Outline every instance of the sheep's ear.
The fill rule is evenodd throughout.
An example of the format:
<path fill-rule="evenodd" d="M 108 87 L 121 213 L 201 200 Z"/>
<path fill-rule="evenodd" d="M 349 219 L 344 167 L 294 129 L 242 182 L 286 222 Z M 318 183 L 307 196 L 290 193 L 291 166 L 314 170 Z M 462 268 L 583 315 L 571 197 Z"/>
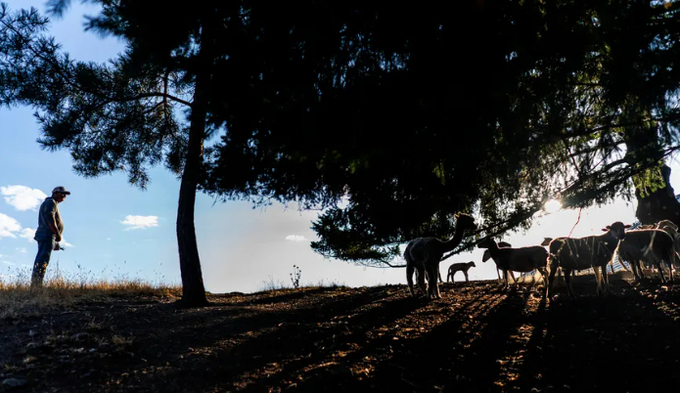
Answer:
<path fill-rule="evenodd" d="M 624 225 L 624 228 L 627 229 L 631 228 L 632 225 L 628 224 L 630 225 Z"/>
<path fill-rule="evenodd" d="M 553 239 L 548 237 L 544 237 L 544 239 L 542 243 L 541 242 L 541 246 L 548 246 Z"/>
<path fill-rule="evenodd" d="M 611 226 L 607 226 L 601 230 L 604 232 L 608 232 L 611 228 Z"/>
<path fill-rule="evenodd" d="M 482 261 L 483 262 L 485 262 L 491 258 L 489 250 L 484 251 Z"/>

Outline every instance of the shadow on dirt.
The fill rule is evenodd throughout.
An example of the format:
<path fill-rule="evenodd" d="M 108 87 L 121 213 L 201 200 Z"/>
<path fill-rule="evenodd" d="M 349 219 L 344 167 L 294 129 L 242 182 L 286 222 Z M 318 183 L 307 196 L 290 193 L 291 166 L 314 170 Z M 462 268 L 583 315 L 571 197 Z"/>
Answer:
<path fill-rule="evenodd" d="M 353 391 L 392 392 L 620 391 L 645 392 L 678 385 L 676 352 L 680 349 L 680 289 L 652 284 L 633 287 L 623 280 L 612 279 L 615 295 L 594 297 L 595 284 L 592 276 L 580 276 L 573 280 L 578 297 L 572 300 L 561 296 L 547 302 L 539 291 L 526 286 L 503 291 L 494 281 L 442 285 L 443 300 L 412 299 L 404 286 L 361 288 L 324 288 L 210 296 L 213 306 L 187 310 L 135 300 L 110 304 L 88 304 L 76 312 L 43 316 L 42 322 L 24 327 L 20 322 L 0 328 L 0 333 L 15 339 L 13 355 L 9 356 L 3 376 L 24 375 L 33 391 L 59 390 L 72 392 L 103 391 L 187 392 L 230 391 L 255 392 L 282 391 L 338 392 Z M 25 332 L 30 330 L 34 332 L 29 341 Z"/>

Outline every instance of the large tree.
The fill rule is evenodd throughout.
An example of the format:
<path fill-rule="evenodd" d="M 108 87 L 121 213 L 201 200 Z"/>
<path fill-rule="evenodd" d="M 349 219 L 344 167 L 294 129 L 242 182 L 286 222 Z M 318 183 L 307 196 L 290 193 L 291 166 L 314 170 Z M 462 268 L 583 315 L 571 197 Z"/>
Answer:
<path fill-rule="evenodd" d="M 102 13 L 88 22 L 91 29 L 127 39 L 129 49 L 110 66 L 76 63 L 60 52 L 54 42 L 40 35 L 46 22 L 35 14 L 3 15 L 2 102 L 30 104 L 40 111 L 46 147 L 71 149 L 79 171 L 88 176 L 119 169 L 129 170 L 133 183 L 145 184 L 145 167 L 163 160 L 182 176 L 178 214 L 178 238 L 185 297 L 192 305 L 205 302 L 192 218 L 196 188 L 227 198 L 250 197 L 259 202 L 278 199 L 326 209 L 313 225 L 321 239 L 312 246 L 324 255 L 371 265 L 391 264 L 400 244 L 419 234 L 450 236 L 455 211 L 473 211 L 483 220 L 485 234 L 498 234 L 521 225 L 527 227 L 546 199 L 559 196 L 569 208 L 610 201 L 617 194 L 646 196 L 657 191 L 659 163 L 676 149 L 678 77 L 674 61 L 678 49 L 677 2 L 655 3 L 632 1 L 468 1 L 408 8 L 379 3 L 314 1 L 282 2 L 202 2 L 194 7 L 168 7 L 162 1 L 91 0 L 104 6 Z M 220 132 L 218 140 L 204 150 L 205 137 Z M 54 0 L 55 12 L 68 3 L 64 0 Z M 177 109 L 188 108 L 185 119 Z"/>
<path fill-rule="evenodd" d="M 204 143 L 214 129 L 209 120 L 211 90 L 216 58 L 226 56 L 224 42 L 229 38 L 223 23 L 231 18 L 239 19 L 239 6 L 232 3 L 225 3 L 216 10 L 207 4 L 199 3 L 185 9 L 145 2 L 143 7 L 138 6 L 139 2 L 97 1 L 103 7 L 100 15 L 89 20 L 87 27 L 103 34 L 111 34 L 124 38 L 127 43 L 126 51 L 108 65 L 73 61 L 46 32 L 49 21 L 34 9 L 12 13 L 3 5 L 0 17 L 0 94 L 5 105 L 24 104 L 35 107 L 43 130 L 40 142 L 46 149 L 70 149 L 78 173 L 89 177 L 119 170 L 128 171 L 132 183 L 144 187 L 148 180 L 147 167 L 163 162 L 181 177 L 176 227 L 183 289 L 182 301 L 188 306 L 207 304 L 202 276 L 194 224 L 195 198 L 202 171 Z M 68 2 L 54 1 L 54 12 L 61 12 Z"/>
<path fill-rule="evenodd" d="M 342 58 L 348 20 L 360 25 L 366 16 L 362 13 L 355 14 L 356 9 L 326 2 L 303 2 L 284 7 L 278 3 L 206 1 L 187 7 L 171 7 L 164 1 L 90 0 L 102 7 L 99 14 L 88 19 L 86 29 L 121 38 L 127 43 L 126 51 L 107 65 L 73 61 L 48 33 L 48 20 L 33 9 L 12 13 L 3 5 L 0 20 L 0 102 L 6 105 L 28 105 L 34 107 L 42 128 L 41 144 L 48 149 L 66 149 L 71 152 L 77 172 L 85 176 L 95 176 L 118 170 L 129 172 L 131 183 L 144 187 L 148 181 L 147 168 L 163 162 L 181 178 L 177 218 L 177 233 L 183 289 L 182 301 L 189 307 L 206 303 L 194 225 L 195 195 L 200 185 L 212 188 L 214 173 L 206 170 L 206 157 L 215 158 L 219 151 L 216 147 L 206 156 L 205 140 L 215 133 L 225 133 L 225 142 L 236 141 L 247 143 L 262 130 L 255 126 L 274 118 L 293 118 L 320 94 L 319 71 L 326 77 L 352 59 Z M 247 197 L 254 194 L 260 202 L 272 195 L 285 199 L 285 194 L 250 188 L 248 182 L 254 169 L 240 155 L 219 174 L 220 179 L 229 178 L 232 186 L 219 192 L 226 197 Z M 53 15 L 65 12 L 70 2 L 66 0 L 49 1 Z M 305 18 L 309 10 L 316 12 L 318 19 Z M 279 168 L 283 177 L 296 175 Z M 316 189 L 304 195 L 314 200 Z M 266 108 L 249 104 L 266 101 Z"/>
<path fill-rule="evenodd" d="M 210 190 L 223 194 L 236 187 L 229 169 L 242 162 L 251 192 L 330 203 L 313 226 L 321 238 L 311 246 L 323 255 L 374 266 L 391 265 L 399 252 L 399 245 L 418 235 L 450 236 L 455 211 L 475 211 L 484 220 L 484 234 L 498 234 L 519 226 L 528 226 L 547 198 L 558 196 L 569 209 L 607 202 L 618 195 L 639 197 L 642 209 L 660 192 L 666 199 L 652 205 L 655 218 L 679 219 L 671 213 L 680 209 L 659 168 L 678 147 L 678 90 L 680 80 L 675 62 L 679 48 L 678 2 L 602 1 L 526 1 L 459 2 L 451 13 L 442 4 L 416 8 L 358 7 L 357 20 L 345 19 L 340 50 L 327 68 L 319 68 L 313 80 L 320 93 L 312 99 L 282 102 L 247 101 L 250 110 L 272 113 L 272 106 L 285 112 L 248 126 L 251 135 L 241 140 L 226 135 L 211 161 Z M 649 215 L 637 213 L 643 222 L 652 221 Z M 472 246 L 469 241 L 456 251 Z"/>

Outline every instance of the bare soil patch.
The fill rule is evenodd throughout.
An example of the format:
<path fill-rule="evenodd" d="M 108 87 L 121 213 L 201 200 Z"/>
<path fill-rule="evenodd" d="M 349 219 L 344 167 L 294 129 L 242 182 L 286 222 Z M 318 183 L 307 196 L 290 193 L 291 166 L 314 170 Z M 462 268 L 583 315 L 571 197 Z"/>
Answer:
<path fill-rule="evenodd" d="M 0 391 L 61 392 L 417 392 L 586 392 L 645 392 L 679 387 L 678 356 L 680 349 L 680 287 L 662 286 L 653 281 L 637 287 L 613 277 L 614 295 L 597 298 L 593 276 L 576 277 L 577 299 L 560 297 L 546 304 L 538 291 L 527 286 L 505 291 L 494 281 L 442 285 L 443 300 L 411 299 L 404 285 L 363 288 L 305 288 L 246 294 L 210 295 L 211 307 L 183 309 L 162 298 L 128 297 L 79 302 L 64 309 L 54 309 L 32 317 L 11 316 L 0 320 L 0 381 L 13 378 L 27 381 L 20 388 L 0 387 Z"/>

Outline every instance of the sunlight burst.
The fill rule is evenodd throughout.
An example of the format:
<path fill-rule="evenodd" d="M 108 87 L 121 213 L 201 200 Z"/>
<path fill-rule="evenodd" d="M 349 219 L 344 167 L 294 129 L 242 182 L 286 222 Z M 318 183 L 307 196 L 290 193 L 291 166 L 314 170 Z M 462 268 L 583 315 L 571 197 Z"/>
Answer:
<path fill-rule="evenodd" d="M 554 213 L 558 211 L 562 208 L 562 205 L 560 201 L 555 199 L 552 199 L 547 202 L 546 202 L 544 206 L 544 210 L 548 213 Z"/>

